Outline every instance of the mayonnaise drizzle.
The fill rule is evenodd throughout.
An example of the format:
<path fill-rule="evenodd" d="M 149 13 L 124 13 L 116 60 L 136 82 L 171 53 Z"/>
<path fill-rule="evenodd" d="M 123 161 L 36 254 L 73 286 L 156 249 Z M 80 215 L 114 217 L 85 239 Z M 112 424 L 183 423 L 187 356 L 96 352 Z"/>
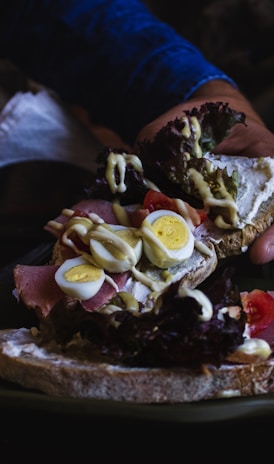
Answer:
<path fill-rule="evenodd" d="M 195 168 L 189 168 L 189 174 L 190 178 L 193 182 L 198 190 L 201 196 L 205 207 L 209 208 L 213 206 L 227 207 L 229 211 L 230 217 L 230 223 L 225 222 L 223 218 L 219 215 L 215 220 L 215 224 L 219 227 L 228 229 L 238 227 L 239 223 L 237 212 L 238 212 L 238 208 L 236 203 L 233 199 L 231 195 L 227 192 L 220 177 L 219 182 L 221 186 L 221 192 L 224 198 L 217 199 L 213 195 L 208 184 L 204 179 L 201 173 L 199 173 Z"/>
<path fill-rule="evenodd" d="M 127 257 L 130 262 L 132 267 L 137 264 L 136 257 L 133 249 L 124 239 L 120 237 L 114 232 L 109 228 L 100 225 L 93 229 L 89 233 L 89 240 L 92 238 L 104 243 L 104 242 L 108 242 L 113 244 L 116 250 L 119 250 L 123 255 Z"/>
<path fill-rule="evenodd" d="M 213 309 L 212 304 L 208 297 L 201 291 L 197 289 L 192 289 L 184 287 L 180 284 L 178 291 L 179 296 L 182 297 L 191 297 L 195 299 L 201 306 L 201 315 L 199 315 L 199 319 L 202 321 L 207 321 L 211 319 L 213 314 Z"/>
<path fill-rule="evenodd" d="M 200 218 L 198 212 L 192 207 L 181 199 L 177 198 L 176 200 L 175 198 L 175 203 L 178 210 L 178 212 L 186 221 L 191 230 L 194 230 L 196 226 L 200 224 Z"/>
<path fill-rule="evenodd" d="M 186 139 L 190 138 L 192 132 L 195 136 L 195 140 L 193 150 L 195 154 L 196 157 L 198 158 L 202 157 L 202 151 L 199 142 L 201 135 L 201 127 L 197 117 L 194 116 L 190 117 L 190 123 L 186 115 L 181 118 L 185 125 L 182 130 L 182 134 Z"/>
<path fill-rule="evenodd" d="M 112 193 L 114 194 L 118 192 L 122 193 L 126 191 L 125 177 L 126 171 L 126 167 L 129 163 L 133 165 L 135 170 L 142 173 L 143 169 L 142 164 L 140 159 L 137 155 L 122 153 L 124 154 L 116 154 L 111 152 L 108 157 L 107 162 L 106 173 L 105 171 L 106 178 Z M 116 177 L 115 175 L 118 169 L 119 177 L 119 183 L 116 182 Z"/>

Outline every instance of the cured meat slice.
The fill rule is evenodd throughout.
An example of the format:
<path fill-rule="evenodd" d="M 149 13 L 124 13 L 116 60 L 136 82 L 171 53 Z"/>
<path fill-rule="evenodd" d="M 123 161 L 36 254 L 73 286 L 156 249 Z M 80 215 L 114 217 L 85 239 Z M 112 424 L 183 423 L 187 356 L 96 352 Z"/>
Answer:
<path fill-rule="evenodd" d="M 17 289 L 18 296 L 29 309 L 34 309 L 39 318 L 46 317 L 57 302 L 64 298 L 65 294 L 59 287 L 55 281 L 54 276 L 58 266 L 54 265 L 31 266 L 27 265 L 17 265 L 14 270 L 14 275 L 15 285 Z M 83 307 L 88 311 L 92 311 L 97 309 L 111 298 L 117 290 L 114 287 L 105 281 L 100 290 L 95 296 L 88 300 L 82 301 Z M 111 276 L 120 290 L 122 289 L 128 279 L 129 273 L 111 274 Z"/>
<path fill-rule="evenodd" d="M 102 218 L 106 223 L 111 224 L 118 224 L 117 219 L 113 210 L 112 203 L 104 200 L 96 199 L 92 199 L 90 200 L 83 200 L 78 203 L 74 204 L 70 209 L 75 210 L 73 211 L 79 210 L 87 214 L 92 214 L 90 213 L 96 214 Z M 54 236 L 59 237 L 60 233 L 57 229 L 51 227 L 50 222 L 43 226 L 45 230 L 49 232 Z M 64 214 L 61 214 L 53 220 L 60 223 L 60 224 L 64 224 L 68 221 L 69 217 Z"/>
<path fill-rule="evenodd" d="M 54 276 L 58 266 L 54 265 L 44 265 L 38 266 L 22 265 L 18 264 L 14 270 L 14 278 L 15 284 L 18 294 L 18 296 L 29 309 L 34 309 L 39 317 L 46 317 L 52 308 L 64 295 L 64 294 L 55 281 Z"/>
<path fill-rule="evenodd" d="M 82 301 L 82 306 L 88 311 L 92 311 L 96 310 L 101 306 L 109 301 L 110 299 L 116 292 L 115 288 L 112 285 L 105 281 L 100 290 L 94 297 L 88 300 Z M 123 288 L 127 281 L 130 273 L 119 273 L 117 274 L 109 274 L 114 281 L 120 290 Z"/>

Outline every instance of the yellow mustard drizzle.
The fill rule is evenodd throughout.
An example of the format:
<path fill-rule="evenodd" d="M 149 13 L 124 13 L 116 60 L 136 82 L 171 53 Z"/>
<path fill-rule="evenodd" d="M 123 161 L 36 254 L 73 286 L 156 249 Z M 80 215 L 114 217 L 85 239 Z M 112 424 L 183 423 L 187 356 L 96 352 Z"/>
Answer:
<path fill-rule="evenodd" d="M 88 240 L 93 239 L 100 241 L 108 250 L 114 257 L 122 261 L 127 257 L 132 265 L 130 266 L 134 266 L 137 264 L 136 260 L 136 256 L 132 247 L 121 237 L 120 237 L 118 233 L 112 231 L 110 227 L 106 224 L 98 226 L 90 231 L 88 235 Z"/>
<path fill-rule="evenodd" d="M 112 152 L 108 155 L 107 164 L 105 175 L 112 193 L 114 194 L 118 192 L 122 193 L 126 191 L 125 177 L 126 169 L 126 165 L 130 163 L 134 166 L 134 169 L 138 172 L 142 172 L 143 170 L 142 164 L 140 159 L 137 155 L 122 153 L 124 154 L 116 154 Z M 115 177 L 118 169 L 119 177 L 119 183 L 116 182 Z"/>
<path fill-rule="evenodd" d="M 213 252 L 206 244 L 199 240 L 195 239 L 194 244 L 195 248 L 202 254 L 206 256 L 211 257 L 213 254 Z"/>
<path fill-rule="evenodd" d="M 221 177 L 221 173 L 220 172 L 218 180 L 220 187 L 220 193 L 223 197 L 220 199 L 216 199 L 211 192 L 208 183 L 204 180 L 202 175 L 198 171 L 190 167 L 189 172 L 190 178 L 198 189 L 202 197 L 205 207 L 219 206 L 228 208 L 230 217 L 230 223 L 226 222 L 222 216 L 218 215 L 214 221 L 217 227 L 225 229 L 240 227 L 239 223 L 239 219 L 237 214 L 238 210 L 236 203 L 226 188 Z M 202 151 L 199 142 L 201 135 L 201 127 L 197 118 L 193 117 L 190 118 L 191 124 L 186 116 L 181 119 L 185 124 L 181 134 L 186 138 L 190 137 L 193 130 L 196 136 L 194 146 L 194 153 L 197 158 L 202 157 Z M 189 155 L 187 152 L 185 155 Z"/>
<path fill-rule="evenodd" d="M 191 230 L 195 230 L 195 226 L 199 225 L 200 221 L 200 218 L 198 212 L 193 208 L 181 199 L 175 199 L 175 203 L 178 211 L 181 216 L 184 217 L 187 223 Z"/>
<path fill-rule="evenodd" d="M 224 207 L 228 208 L 230 216 L 230 223 L 225 222 L 223 218 L 219 215 L 215 220 L 215 224 L 219 227 L 228 229 L 238 227 L 238 214 L 237 216 L 238 209 L 236 203 L 231 196 L 227 191 L 224 186 L 220 178 L 221 192 L 224 198 L 218 199 L 214 197 L 207 182 L 203 178 L 202 174 L 193 168 L 189 168 L 189 173 L 190 179 L 193 181 L 201 196 L 205 207 L 208 208 L 213 206 L 217 206 Z"/>
<path fill-rule="evenodd" d="M 183 129 L 182 130 L 182 134 L 186 139 L 190 138 L 192 132 L 194 133 L 195 137 L 194 145 L 193 150 L 196 157 L 198 158 L 202 157 L 202 151 L 199 142 L 201 135 L 201 127 L 197 118 L 197 117 L 194 116 L 190 118 L 190 122 L 189 124 L 189 119 L 185 116 L 181 118 L 185 125 Z M 191 127 L 190 125 L 191 122 Z"/>
<path fill-rule="evenodd" d="M 119 201 L 117 200 L 112 203 L 112 207 L 115 215 L 119 223 L 120 224 L 124 226 L 129 227 L 131 226 L 128 216 L 128 215 L 124 207 L 120 205 Z"/>
<path fill-rule="evenodd" d="M 207 321 L 211 319 L 213 314 L 213 307 L 211 302 L 207 296 L 201 291 L 197 289 L 192 289 L 181 286 L 179 286 L 178 293 L 180 297 L 191 297 L 195 299 L 201 306 L 201 314 L 199 315 L 199 319 L 203 321 Z"/>

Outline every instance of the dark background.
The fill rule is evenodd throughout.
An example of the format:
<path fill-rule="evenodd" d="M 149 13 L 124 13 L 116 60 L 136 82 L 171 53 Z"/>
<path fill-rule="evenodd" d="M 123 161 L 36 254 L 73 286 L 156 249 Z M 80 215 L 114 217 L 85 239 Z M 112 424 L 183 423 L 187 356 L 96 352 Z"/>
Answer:
<path fill-rule="evenodd" d="M 268 127 L 274 132 L 274 0 L 225 0 L 221 2 L 217 0 L 193 0 L 186 2 L 179 0 L 144 0 L 155 14 L 175 28 L 178 32 L 197 46 L 209 60 L 229 74 L 237 83 L 244 94 L 250 99 Z"/>

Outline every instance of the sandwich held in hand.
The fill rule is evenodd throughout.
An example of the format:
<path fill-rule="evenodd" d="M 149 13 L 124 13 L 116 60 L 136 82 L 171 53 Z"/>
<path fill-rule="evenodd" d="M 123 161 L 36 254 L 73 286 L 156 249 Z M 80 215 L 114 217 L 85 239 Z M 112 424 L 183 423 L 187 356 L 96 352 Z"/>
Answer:
<path fill-rule="evenodd" d="M 107 148 L 97 156 L 98 168 L 93 180 L 85 189 L 85 198 L 80 202 L 61 211 L 59 216 L 50 220 L 44 228 L 56 238 L 50 262 L 40 266 L 17 265 L 14 270 L 15 294 L 37 317 L 36 327 L 0 330 L 0 376 L 28 388 L 37 389 L 52 395 L 140 402 L 187 402 L 213 398 L 253 395 L 270 392 L 273 378 L 274 300 L 271 293 L 256 289 L 252 292 L 240 292 L 235 282 L 233 269 L 224 265 L 225 259 L 246 252 L 256 236 L 270 225 L 273 219 L 273 182 L 274 164 L 271 158 L 237 158 L 211 154 L 214 148 L 236 123 L 244 123 L 244 115 L 235 112 L 223 104 L 207 104 L 167 124 L 151 142 L 144 141 L 138 154 L 127 153 L 122 150 Z M 213 274 L 214 279 L 206 286 L 207 278 Z"/>

